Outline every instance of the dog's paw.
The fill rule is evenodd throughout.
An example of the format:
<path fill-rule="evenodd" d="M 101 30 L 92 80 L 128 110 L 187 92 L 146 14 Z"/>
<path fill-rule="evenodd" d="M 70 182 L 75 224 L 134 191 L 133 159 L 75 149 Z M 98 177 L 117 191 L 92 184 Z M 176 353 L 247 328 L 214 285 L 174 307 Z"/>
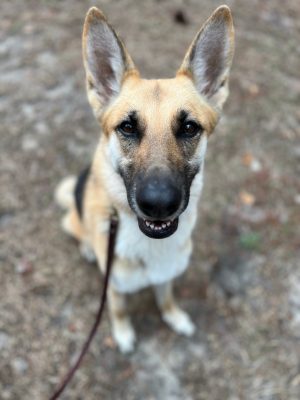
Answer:
<path fill-rule="evenodd" d="M 80 253 L 83 258 L 90 263 L 94 263 L 96 260 L 96 256 L 93 250 L 89 245 L 85 243 L 81 243 L 79 247 Z"/>
<path fill-rule="evenodd" d="M 194 324 L 188 314 L 179 308 L 175 308 L 170 311 L 166 312 L 162 315 L 163 320 L 169 325 L 169 327 L 177 333 L 183 335 L 191 337 L 194 334 L 196 329 Z"/>
<path fill-rule="evenodd" d="M 136 338 L 135 332 L 129 320 L 125 320 L 121 322 L 118 322 L 113 328 L 113 336 L 116 343 L 121 353 L 125 354 L 129 353 L 133 351 L 135 346 Z"/>

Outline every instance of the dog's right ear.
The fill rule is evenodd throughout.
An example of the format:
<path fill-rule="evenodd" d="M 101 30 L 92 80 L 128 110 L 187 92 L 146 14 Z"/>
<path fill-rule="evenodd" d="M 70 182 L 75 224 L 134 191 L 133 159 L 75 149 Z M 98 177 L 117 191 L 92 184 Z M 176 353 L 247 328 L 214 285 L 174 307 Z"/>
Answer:
<path fill-rule="evenodd" d="M 99 117 L 103 109 L 120 91 L 123 79 L 128 74 L 133 72 L 137 74 L 135 67 L 129 55 L 121 41 L 113 29 L 108 23 L 105 17 L 101 11 L 93 6 L 87 13 L 84 25 L 83 34 L 83 57 L 86 74 L 88 99 L 97 118 Z"/>

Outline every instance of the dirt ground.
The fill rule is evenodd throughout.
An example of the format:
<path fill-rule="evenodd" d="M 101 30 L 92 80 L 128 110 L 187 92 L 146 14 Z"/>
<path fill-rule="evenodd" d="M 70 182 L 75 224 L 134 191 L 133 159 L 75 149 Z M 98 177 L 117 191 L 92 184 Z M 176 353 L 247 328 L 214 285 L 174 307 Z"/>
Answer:
<path fill-rule="evenodd" d="M 224 115 L 209 144 L 204 192 L 200 205 L 200 217 L 194 236 L 195 247 L 190 268 L 175 287 L 181 304 L 191 314 L 198 330 L 192 339 L 178 337 L 161 322 L 150 291 L 144 291 L 130 301 L 138 336 L 137 350 L 130 356 L 119 355 L 111 337 L 107 314 L 83 364 L 62 398 L 67 399 L 244 400 L 299 400 L 300 394 L 300 139 L 299 131 L 300 113 L 300 5 L 298 0 L 230 1 L 236 28 L 236 51 L 231 82 L 231 93 Z M 99 130 L 86 100 L 80 41 L 83 19 L 88 7 L 95 4 L 103 9 L 126 43 L 136 63 L 146 77 L 171 77 L 179 65 L 186 49 L 200 25 L 220 3 L 216 1 L 154 1 L 61 1 L 1 1 L 0 60 L 0 110 L 1 118 L 0 151 L 0 242 L 1 281 L 0 303 L 0 400 L 39 400 L 48 398 L 78 353 L 95 317 L 101 286 L 101 277 L 96 267 L 82 260 L 75 243 L 60 231 L 61 212 L 53 202 L 53 191 L 60 179 L 66 175 L 79 172 L 89 161 L 97 142 Z"/>

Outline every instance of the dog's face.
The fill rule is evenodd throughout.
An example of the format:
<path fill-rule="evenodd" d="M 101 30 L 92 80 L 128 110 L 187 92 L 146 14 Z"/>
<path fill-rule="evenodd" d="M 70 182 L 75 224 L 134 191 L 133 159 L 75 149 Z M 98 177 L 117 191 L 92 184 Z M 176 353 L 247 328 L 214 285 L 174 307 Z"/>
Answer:
<path fill-rule="evenodd" d="M 233 54 L 233 28 L 231 15 L 228 7 L 220 7 L 204 25 L 192 43 L 175 78 L 160 80 L 146 80 L 141 78 L 124 46 L 99 10 L 92 8 L 87 15 L 83 35 L 83 52 L 87 78 L 88 97 L 97 119 L 101 123 L 113 167 L 122 177 L 126 188 L 129 205 L 136 215 L 141 232 L 152 238 L 165 238 L 176 232 L 179 217 L 188 205 L 191 185 L 195 176 L 203 166 L 207 138 L 214 129 L 224 102 L 228 94 L 228 77 Z"/>

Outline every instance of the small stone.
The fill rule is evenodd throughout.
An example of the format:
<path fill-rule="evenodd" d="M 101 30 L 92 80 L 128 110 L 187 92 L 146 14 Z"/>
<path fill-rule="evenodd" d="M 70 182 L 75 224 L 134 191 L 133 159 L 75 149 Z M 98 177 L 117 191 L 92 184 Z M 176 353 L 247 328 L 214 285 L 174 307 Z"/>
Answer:
<path fill-rule="evenodd" d="M 4 400 L 8 400 L 12 399 L 11 394 L 11 390 L 7 389 L 4 389 L 1 393 L 1 398 Z"/>
<path fill-rule="evenodd" d="M 35 124 L 35 129 L 38 134 L 43 135 L 47 135 L 49 132 L 49 127 L 44 122 L 40 121 Z"/>
<path fill-rule="evenodd" d="M 28 369 L 28 362 L 24 359 L 20 357 L 16 357 L 16 358 L 12 360 L 12 366 L 14 370 L 17 374 L 24 374 Z"/>
<path fill-rule="evenodd" d="M 20 274 L 22 275 L 31 273 L 33 271 L 33 267 L 31 262 L 29 260 L 23 259 L 16 264 L 15 269 L 16 273 Z"/>
<path fill-rule="evenodd" d="M 29 136 L 27 136 L 23 138 L 22 143 L 22 148 L 24 151 L 28 151 L 35 150 L 37 149 L 39 145 L 37 141 L 33 138 Z"/>
<path fill-rule="evenodd" d="M 2 333 L 0 330 L 0 351 L 5 349 L 9 347 L 10 342 L 10 338 L 9 335 L 2 331 Z"/>
<path fill-rule="evenodd" d="M 7 227 L 11 222 L 14 216 L 14 213 L 9 211 L 7 212 L 0 213 L 0 227 L 3 228 Z"/>
<path fill-rule="evenodd" d="M 67 302 L 63 307 L 61 311 L 61 316 L 66 319 L 70 319 L 73 315 L 73 307 L 71 303 Z"/>
<path fill-rule="evenodd" d="M 299 205 L 300 205 L 300 193 L 296 195 L 295 194 L 294 201 L 295 203 Z"/>
<path fill-rule="evenodd" d="M 253 159 L 252 163 L 250 165 L 250 170 L 253 172 L 260 172 L 262 170 L 262 166 L 259 160 L 255 159 Z"/>
<path fill-rule="evenodd" d="M 24 104 L 21 109 L 22 114 L 29 120 L 31 121 L 32 120 L 35 118 L 35 111 L 36 113 L 34 106 L 33 106 L 29 104 Z"/>
<path fill-rule="evenodd" d="M 300 146 L 297 146 L 293 148 L 293 152 L 296 157 L 296 158 L 300 159 Z"/>
<path fill-rule="evenodd" d="M 57 56 L 53 53 L 49 51 L 45 51 L 45 52 L 40 53 L 37 58 L 37 61 L 41 67 L 47 67 L 45 68 L 54 67 L 57 65 L 58 60 Z"/>

